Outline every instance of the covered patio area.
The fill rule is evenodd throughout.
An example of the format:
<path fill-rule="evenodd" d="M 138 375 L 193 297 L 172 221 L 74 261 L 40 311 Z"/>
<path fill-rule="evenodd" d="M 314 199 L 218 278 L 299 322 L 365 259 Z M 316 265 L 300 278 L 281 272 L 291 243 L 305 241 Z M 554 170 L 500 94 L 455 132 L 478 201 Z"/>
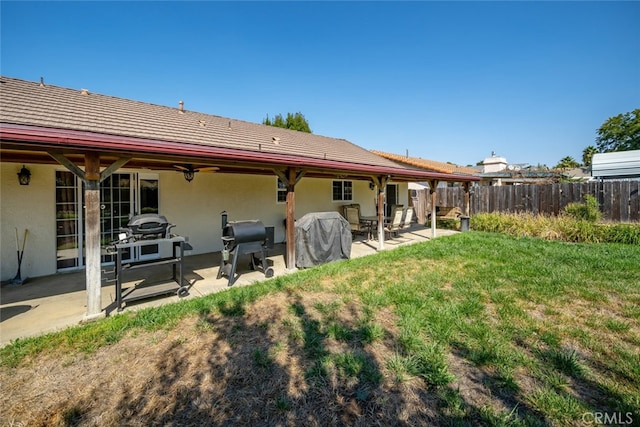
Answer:
<path fill-rule="evenodd" d="M 80 323 L 85 319 L 87 295 L 84 270 L 71 273 L 63 273 L 30 279 L 20 286 L 10 285 L 3 286 L 0 296 L 0 347 L 5 345 L 16 339 L 33 336 L 66 328 Z M 188 295 L 183 298 L 195 298 L 229 289 L 227 277 L 216 279 L 221 259 L 221 252 L 213 252 L 185 257 L 185 278 L 190 284 Z M 402 230 L 398 236 L 385 242 L 385 250 L 392 250 L 400 246 L 430 240 L 433 230 L 414 223 L 411 227 Z M 269 265 L 273 268 L 275 277 L 293 273 L 297 270 L 286 269 L 286 249 L 284 244 L 277 244 L 267 255 Z M 136 274 L 129 275 L 122 288 L 130 287 L 142 281 L 166 276 L 169 266 L 155 266 L 138 270 Z M 181 299 L 173 293 L 158 297 L 133 301 L 124 305 L 124 312 L 175 302 Z M 108 316 L 118 314 L 117 308 L 115 284 L 103 282 L 101 295 L 104 314 Z M 358 237 L 352 242 L 351 259 L 374 254 L 379 250 L 377 241 Z M 232 287 L 245 286 L 267 279 L 261 271 L 251 271 L 247 267 L 249 260 L 248 255 Z M 451 235 L 457 232 L 449 230 L 438 230 L 437 237 Z"/>

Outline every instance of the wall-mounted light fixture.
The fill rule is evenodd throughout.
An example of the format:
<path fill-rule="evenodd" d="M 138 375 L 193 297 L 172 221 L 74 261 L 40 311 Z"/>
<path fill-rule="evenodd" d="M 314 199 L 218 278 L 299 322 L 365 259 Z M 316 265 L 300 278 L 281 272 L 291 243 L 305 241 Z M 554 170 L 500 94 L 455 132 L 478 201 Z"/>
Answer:
<path fill-rule="evenodd" d="M 369 185 L 370 190 L 374 190 L 375 186 L 373 182 L 370 182 Z"/>
<path fill-rule="evenodd" d="M 31 176 L 31 172 L 23 165 L 22 169 L 17 174 L 20 185 L 29 185 Z"/>

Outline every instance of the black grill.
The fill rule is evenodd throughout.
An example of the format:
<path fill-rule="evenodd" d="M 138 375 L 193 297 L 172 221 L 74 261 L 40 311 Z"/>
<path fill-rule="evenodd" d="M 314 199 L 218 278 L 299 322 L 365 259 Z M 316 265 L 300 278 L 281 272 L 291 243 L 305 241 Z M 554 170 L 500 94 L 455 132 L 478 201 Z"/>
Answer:
<path fill-rule="evenodd" d="M 126 228 L 121 228 L 120 231 L 126 234 L 126 238 L 136 240 L 161 239 L 170 238 L 170 231 L 175 225 L 169 223 L 163 215 L 151 213 L 133 216 L 128 223 Z"/>
<path fill-rule="evenodd" d="M 273 269 L 268 266 L 266 256 L 266 248 L 270 243 L 267 236 L 267 230 L 261 221 L 256 220 L 244 221 L 235 221 L 227 222 L 227 215 L 224 211 L 222 214 L 222 235 L 223 247 L 220 266 L 217 277 L 219 279 L 225 274 L 229 279 L 228 285 L 231 286 L 236 280 L 235 274 L 237 265 L 238 257 L 244 254 L 249 254 L 251 259 L 249 266 L 250 269 L 255 270 L 259 262 L 266 277 L 272 277 L 273 273 Z M 260 254 L 260 259 L 256 258 L 256 254 Z"/>
<path fill-rule="evenodd" d="M 248 243 L 265 244 L 267 236 L 266 229 L 261 221 L 234 221 L 227 223 L 223 230 L 222 238 L 224 242 L 228 242 L 233 245 L 236 245 L 242 243 Z"/>

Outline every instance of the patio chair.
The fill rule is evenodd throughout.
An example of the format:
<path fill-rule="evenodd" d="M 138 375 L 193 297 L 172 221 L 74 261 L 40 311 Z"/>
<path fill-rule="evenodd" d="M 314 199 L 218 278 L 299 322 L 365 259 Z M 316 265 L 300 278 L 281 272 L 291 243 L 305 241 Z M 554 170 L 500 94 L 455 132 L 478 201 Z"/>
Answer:
<path fill-rule="evenodd" d="M 389 235 L 389 239 L 393 234 L 397 235 L 401 227 L 403 213 L 404 209 L 401 207 L 397 207 L 392 210 L 391 221 L 384 226 L 385 233 Z"/>
<path fill-rule="evenodd" d="M 361 221 L 360 216 L 359 208 L 347 206 L 345 209 L 345 214 L 346 218 L 350 225 L 351 231 L 353 235 L 360 233 L 366 235 L 368 238 L 371 232 L 371 227 L 369 223 Z"/>
<path fill-rule="evenodd" d="M 391 218 L 395 209 L 399 208 L 402 209 L 404 208 L 404 205 L 400 204 L 391 204 L 388 208 L 388 210 L 390 217 Z"/>
<path fill-rule="evenodd" d="M 402 220 L 401 224 L 401 228 L 405 229 L 410 227 L 413 217 L 414 209 L 411 205 L 410 207 L 407 207 L 404 211 Z"/>
<path fill-rule="evenodd" d="M 358 214 L 360 217 L 360 205 L 358 204 L 346 204 L 348 205 L 344 205 L 341 207 L 342 211 L 342 215 L 347 219 L 347 208 L 355 208 L 358 210 Z"/>

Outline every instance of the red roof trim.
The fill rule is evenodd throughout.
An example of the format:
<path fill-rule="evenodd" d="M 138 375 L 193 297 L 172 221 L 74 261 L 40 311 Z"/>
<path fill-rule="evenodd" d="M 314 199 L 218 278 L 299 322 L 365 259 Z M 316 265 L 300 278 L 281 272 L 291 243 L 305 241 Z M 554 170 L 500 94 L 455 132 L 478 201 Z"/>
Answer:
<path fill-rule="evenodd" d="M 239 150 L 210 146 L 119 136 L 82 131 L 68 130 L 2 123 L 0 129 L 0 140 L 22 142 L 32 142 L 36 145 L 41 144 L 47 147 L 59 147 L 92 150 L 102 150 L 132 153 L 140 153 L 172 155 L 179 157 L 198 157 L 202 158 L 240 161 L 244 163 L 267 163 L 276 165 L 318 168 L 340 171 L 350 171 L 375 175 L 381 174 L 404 179 L 435 179 L 449 181 L 481 181 L 478 177 L 412 170 L 408 169 L 376 166 L 305 157 Z"/>

